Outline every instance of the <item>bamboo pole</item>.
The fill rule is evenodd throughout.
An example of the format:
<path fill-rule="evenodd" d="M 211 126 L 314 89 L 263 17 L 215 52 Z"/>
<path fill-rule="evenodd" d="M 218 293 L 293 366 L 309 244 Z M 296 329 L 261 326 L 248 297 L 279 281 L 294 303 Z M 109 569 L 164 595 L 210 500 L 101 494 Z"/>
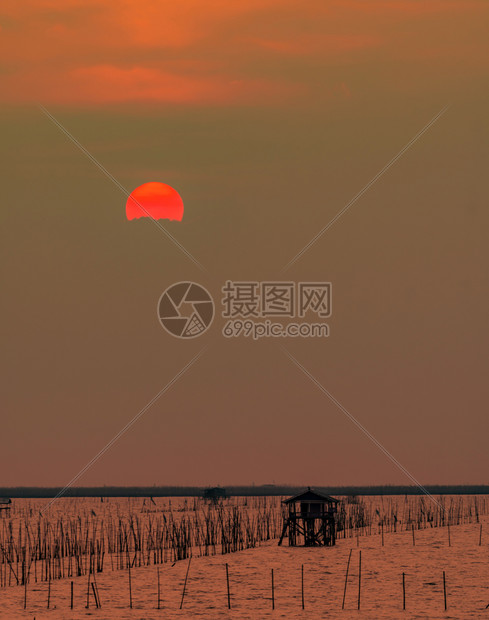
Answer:
<path fill-rule="evenodd" d="M 405 574 L 403 571 L 402 575 L 402 579 L 403 597 L 403 610 L 407 609 L 406 608 L 406 600 L 405 581 Z"/>
<path fill-rule="evenodd" d="M 89 568 L 88 574 L 87 589 L 87 593 L 86 608 L 89 609 L 90 597 L 90 585 L 91 571 Z"/>
<path fill-rule="evenodd" d="M 445 571 L 443 571 L 443 582 L 444 600 L 444 606 L 445 612 L 447 609 L 447 605 L 446 586 L 446 578 Z"/>
<path fill-rule="evenodd" d="M 360 610 L 361 596 L 361 549 L 359 552 L 359 566 L 358 585 L 358 598 L 357 609 Z"/>
<path fill-rule="evenodd" d="M 24 610 L 26 609 L 27 605 L 27 577 L 25 574 L 25 566 L 24 569 Z"/>
<path fill-rule="evenodd" d="M 161 598 L 160 597 L 160 573 L 159 566 L 157 566 L 157 608 L 158 610 L 161 608 L 160 605 Z"/>
<path fill-rule="evenodd" d="M 276 609 L 275 608 L 275 604 L 274 585 L 274 570 L 272 567 L 271 572 L 271 582 L 272 600 L 272 610 Z"/>
<path fill-rule="evenodd" d="M 101 608 L 101 604 L 100 599 L 98 587 L 95 576 L 95 572 L 93 572 L 92 590 L 93 590 L 97 608 Z"/>
<path fill-rule="evenodd" d="M 96 590 L 94 582 L 91 583 L 91 584 L 94 597 L 97 610 L 99 607 L 99 603 Z"/>
<path fill-rule="evenodd" d="M 302 603 L 302 607 L 303 611 L 305 609 L 304 590 L 304 566 L 302 563 L 301 568 L 301 587 Z"/>
<path fill-rule="evenodd" d="M 180 605 L 180 609 L 184 608 L 183 607 L 183 604 L 186 591 L 187 582 L 190 566 L 191 562 L 191 558 L 190 556 L 189 560 L 186 573 L 183 590 L 182 592 L 182 596 Z"/>
<path fill-rule="evenodd" d="M 347 587 L 347 583 L 351 558 L 352 553 L 352 549 L 350 549 L 345 576 L 344 590 L 343 595 L 342 608 L 343 610 L 345 606 L 345 602 Z"/>
<path fill-rule="evenodd" d="M 51 608 L 50 607 L 51 588 L 51 568 L 49 565 L 48 578 L 48 590 L 47 605 L 47 609 Z"/>
<path fill-rule="evenodd" d="M 230 589 L 228 563 L 226 563 L 226 572 L 227 592 L 227 597 L 228 609 L 231 609 Z"/>
<path fill-rule="evenodd" d="M 129 595 L 130 609 L 134 608 L 133 607 L 132 594 L 132 585 L 131 576 L 130 563 L 128 563 L 128 579 Z"/>

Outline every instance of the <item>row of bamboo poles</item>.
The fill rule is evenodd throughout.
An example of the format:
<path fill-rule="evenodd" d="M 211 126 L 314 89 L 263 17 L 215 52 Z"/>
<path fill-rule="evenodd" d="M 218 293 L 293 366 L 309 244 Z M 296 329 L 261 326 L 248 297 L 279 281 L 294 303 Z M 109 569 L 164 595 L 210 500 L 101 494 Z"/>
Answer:
<path fill-rule="evenodd" d="M 195 556 L 225 554 L 256 547 L 265 542 L 279 537 L 283 526 L 283 508 L 279 497 L 259 497 L 255 498 L 233 498 L 213 503 L 197 498 L 177 503 L 134 500 L 105 500 L 94 510 L 94 501 L 81 499 L 60 500 L 56 513 L 41 514 L 38 507 L 29 503 L 12 510 L 11 514 L 0 519 L 0 587 L 69 578 L 85 575 L 181 560 Z M 437 497 L 437 504 L 429 498 L 419 496 L 391 497 L 345 498 L 339 503 L 336 517 L 337 537 L 343 538 L 406 530 L 479 522 L 479 516 L 487 513 L 487 498 L 475 496 Z"/>
<path fill-rule="evenodd" d="M 34 582 L 68 578 L 102 571 L 109 565 L 111 570 L 122 570 L 127 568 L 182 560 L 195 555 L 203 556 L 229 553 L 255 547 L 263 542 L 278 537 L 281 524 L 281 512 L 270 506 L 249 511 L 241 506 L 202 504 L 197 510 L 157 512 L 142 511 L 116 516 L 110 514 L 100 517 L 92 513 L 70 518 L 65 515 L 54 518 L 40 514 L 0 520 L 0 586 L 23 585 L 27 582 Z"/>

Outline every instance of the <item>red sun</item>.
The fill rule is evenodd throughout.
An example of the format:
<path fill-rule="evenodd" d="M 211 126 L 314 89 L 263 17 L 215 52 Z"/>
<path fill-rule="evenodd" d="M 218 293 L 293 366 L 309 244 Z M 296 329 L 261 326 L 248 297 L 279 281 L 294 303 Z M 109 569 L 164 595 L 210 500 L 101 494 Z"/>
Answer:
<path fill-rule="evenodd" d="M 126 203 L 126 215 L 128 220 L 131 220 L 143 217 L 149 217 L 153 219 L 165 219 L 181 221 L 183 217 L 184 207 L 182 199 L 177 191 L 170 186 L 166 184 L 158 182 L 150 182 L 137 187 L 130 195 Z"/>

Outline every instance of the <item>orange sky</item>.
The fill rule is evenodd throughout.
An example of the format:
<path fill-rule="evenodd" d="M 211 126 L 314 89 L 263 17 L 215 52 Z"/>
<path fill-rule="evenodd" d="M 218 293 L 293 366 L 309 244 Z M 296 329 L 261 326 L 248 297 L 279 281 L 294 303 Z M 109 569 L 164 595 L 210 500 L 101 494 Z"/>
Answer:
<path fill-rule="evenodd" d="M 64 484 L 207 343 L 206 354 L 84 478 L 79 484 L 237 484 L 281 482 L 299 484 L 406 484 L 406 478 L 305 378 L 272 341 L 227 340 L 219 334 L 225 322 L 217 316 L 209 332 L 191 342 L 176 341 L 160 327 L 155 306 L 165 288 L 178 281 L 197 281 L 219 299 L 225 280 L 281 280 L 281 268 L 447 103 L 450 109 L 285 276 L 295 281 L 332 281 L 333 310 L 328 341 L 288 340 L 292 354 L 423 483 L 483 483 L 489 470 L 487 353 L 489 337 L 487 169 L 488 165 L 489 3 L 484 0 L 323 1 L 319 0 L 176 1 L 122 0 L 3 0 L 0 5 L 0 166 L 2 181 L 0 272 L 2 287 L 2 409 L 0 484 Z M 182 222 L 164 222 L 169 232 L 209 269 L 204 275 L 146 219 L 126 221 L 126 198 L 37 108 L 42 103 L 129 191 L 151 180 L 169 184 L 181 194 L 186 209 Z"/>
<path fill-rule="evenodd" d="M 317 64 L 318 77 L 328 66 L 364 64 L 388 54 L 390 60 L 444 63 L 450 58 L 455 64 L 462 62 L 467 73 L 488 63 L 487 38 L 473 36 L 483 32 L 483 19 L 488 15 L 484 1 L 455 0 L 311 2 L 268 0 L 238 2 L 183 0 L 177 3 L 138 1 L 68 0 L 62 3 L 45 0 L 27 0 L 21 3 L 7 0 L 0 9 L 2 80 L 2 100 L 13 103 L 39 101 L 49 104 L 111 104 L 121 102 L 159 102 L 221 105 L 244 104 L 272 105 L 285 101 L 304 101 L 316 96 L 337 97 L 355 95 L 350 85 L 331 78 L 326 80 L 319 92 L 317 84 L 301 71 L 301 65 Z M 410 73 L 402 76 L 411 89 L 417 88 Z M 289 71 L 284 72 L 284 59 L 290 61 Z"/>

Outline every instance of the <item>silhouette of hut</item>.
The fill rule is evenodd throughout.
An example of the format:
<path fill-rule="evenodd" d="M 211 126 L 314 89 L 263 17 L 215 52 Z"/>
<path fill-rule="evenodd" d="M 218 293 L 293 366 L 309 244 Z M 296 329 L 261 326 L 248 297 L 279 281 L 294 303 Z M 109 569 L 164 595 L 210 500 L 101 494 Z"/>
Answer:
<path fill-rule="evenodd" d="M 227 495 L 226 489 L 218 486 L 216 487 L 208 488 L 204 489 L 203 498 L 216 502 L 220 499 L 226 499 Z"/>
<path fill-rule="evenodd" d="M 282 544 L 283 538 L 288 535 L 289 546 L 331 546 L 335 544 L 336 535 L 335 516 L 339 500 L 320 492 L 314 491 L 310 487 L 305 491 L 282 502 L 288 507 L 288 511 L 284 516 L 284 523 L 282 532 L 278 545 Z"/>

